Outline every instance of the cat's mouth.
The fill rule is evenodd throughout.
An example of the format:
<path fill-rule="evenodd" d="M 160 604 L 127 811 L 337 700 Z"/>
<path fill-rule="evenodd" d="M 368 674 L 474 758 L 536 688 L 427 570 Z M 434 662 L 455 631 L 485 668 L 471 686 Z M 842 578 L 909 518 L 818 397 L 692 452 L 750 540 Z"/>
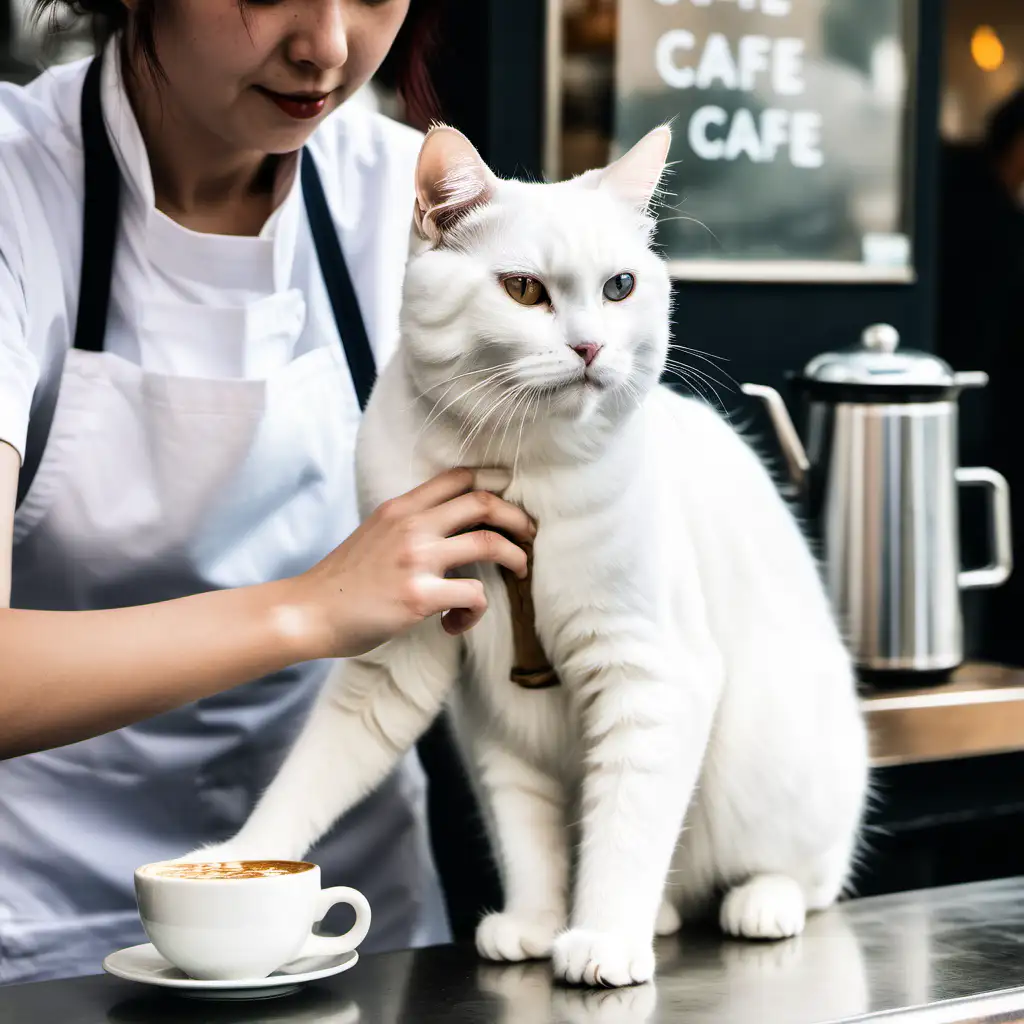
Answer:
<path fill-rule="evenodd" d="M 577 373 L 534 386 L 538 392 L 551 395 L 576 391 L 584 393 L 599 393 L 608 389 L 609 383 L 600 376 L 585 370 L 582 374 Z"/>

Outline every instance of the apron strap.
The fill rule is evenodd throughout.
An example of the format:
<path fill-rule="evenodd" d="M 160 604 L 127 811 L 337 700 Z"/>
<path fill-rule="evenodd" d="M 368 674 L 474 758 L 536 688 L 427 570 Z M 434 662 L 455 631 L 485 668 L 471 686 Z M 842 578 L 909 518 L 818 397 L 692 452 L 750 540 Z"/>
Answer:
<path fill-rule="evenodd" d="M 101 57 L 95 57 L 86 71 L 80 106 L 84 162 L 84 191 L 82 233 L 82 249 L 77 316 L 73 347 L 96 352 L 102 351 L 108 312 L 116 238 L 119 226 L 120 170 L 110 146 L 103 120 L 101 101 Z M 44 398 L 45 406 L 38 407 L 29 422 L 24 461 L 19 474 L 16 508 L 21 504 L 31 485 L 45 450 L 56 405 L 60 371 L 58 371 L 58 387 Z"/>
<path fill-rule="evenodd" d="M 375 362 L 356 295 L 328 205 L 321 180 L 311 153 L 307 147 L 301 152 L 301 181 L 305 205 L 318 259 L 344 349 L 360 408 L 365 411 L 376 377 Z"/>
<path fill-rule="evenodd" d="M 120 228 L 121 172 L 108 138 L 103 118 L 101 99 L 101 57 L 96 57 L 87 70 L 81 101 L 81 116 L 84 159 L 83 246 L 76 327 L 73 348 L 100 353 L 104 346 L 117 236 Z"/>
<path fill-rule="evenodd" d="M 109 140 L 103 117 L 101 96 L 102 52 L 92 59 L 87 69 L 81 97 L 81 120 L 84 159 L 83 244 L 74 348 L 94 352 L 103 351 L 107 325 L 117 237 L 120 229 L 121 172 Z M 376 378 L 375 364 L 361 312 L 319 176 L 310 152 L 304 148 L 300 155 L 303 195 L 318 260 L 361 410 L 365 408 Z M 42 459 L 55 410 L 56 390 L 45 408 L 37 408 L 29 423 L 25 459 L 19 475 L 17 506 L 23 501 Z"/>

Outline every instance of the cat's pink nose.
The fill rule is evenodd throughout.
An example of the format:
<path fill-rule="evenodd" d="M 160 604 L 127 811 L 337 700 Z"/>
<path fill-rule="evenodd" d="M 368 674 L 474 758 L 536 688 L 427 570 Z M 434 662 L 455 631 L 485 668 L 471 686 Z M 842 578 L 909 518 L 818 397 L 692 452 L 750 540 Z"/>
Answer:
<path fill-rule="evenodd" d="M 573 350 L 583 359 L 585 366 L 589 367 L 597 356 L 601 349 L 601 345 L 591 342 L 587 342 L 573 346 Z"/>

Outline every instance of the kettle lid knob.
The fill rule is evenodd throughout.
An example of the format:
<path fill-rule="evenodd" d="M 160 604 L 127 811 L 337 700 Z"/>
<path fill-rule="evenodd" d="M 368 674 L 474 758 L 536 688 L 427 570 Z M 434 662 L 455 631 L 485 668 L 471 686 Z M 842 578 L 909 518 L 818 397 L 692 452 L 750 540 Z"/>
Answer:
<path fill-rule="evenodd" d="M 869 326 L 862 333 L 861 340 L 863 347 L 874 352 L 889 354 L 894 353 L 900 342 L 899 332 L 892 325 L 882 323 Z"/>

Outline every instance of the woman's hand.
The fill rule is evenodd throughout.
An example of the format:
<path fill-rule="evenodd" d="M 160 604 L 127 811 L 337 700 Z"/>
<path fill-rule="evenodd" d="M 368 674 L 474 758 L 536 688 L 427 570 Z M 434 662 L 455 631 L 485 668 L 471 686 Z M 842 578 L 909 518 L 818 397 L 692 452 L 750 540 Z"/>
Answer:
<path fill-rule="evenodd" d="M 501 533 L 527 544 L 533 541 L 537 530 L 525 512 L 487 490 L 472 490 L 478 475 L 470 469 L 448 471 L 378 508 L 346 541 L 310 570 L 291 581 L 298 587 L 298 606 L 312 611 L 315 657 L 348 657 L 367 652 L 429 617 L 444 612 L 443 626 L 453 636 L 477 624 L 487 608 L 483 584 L 477 579 L 447 578 L 452 571 L 475 562 L 498 563 L 524 578 L 527 571 L 527 553 Z"/>

